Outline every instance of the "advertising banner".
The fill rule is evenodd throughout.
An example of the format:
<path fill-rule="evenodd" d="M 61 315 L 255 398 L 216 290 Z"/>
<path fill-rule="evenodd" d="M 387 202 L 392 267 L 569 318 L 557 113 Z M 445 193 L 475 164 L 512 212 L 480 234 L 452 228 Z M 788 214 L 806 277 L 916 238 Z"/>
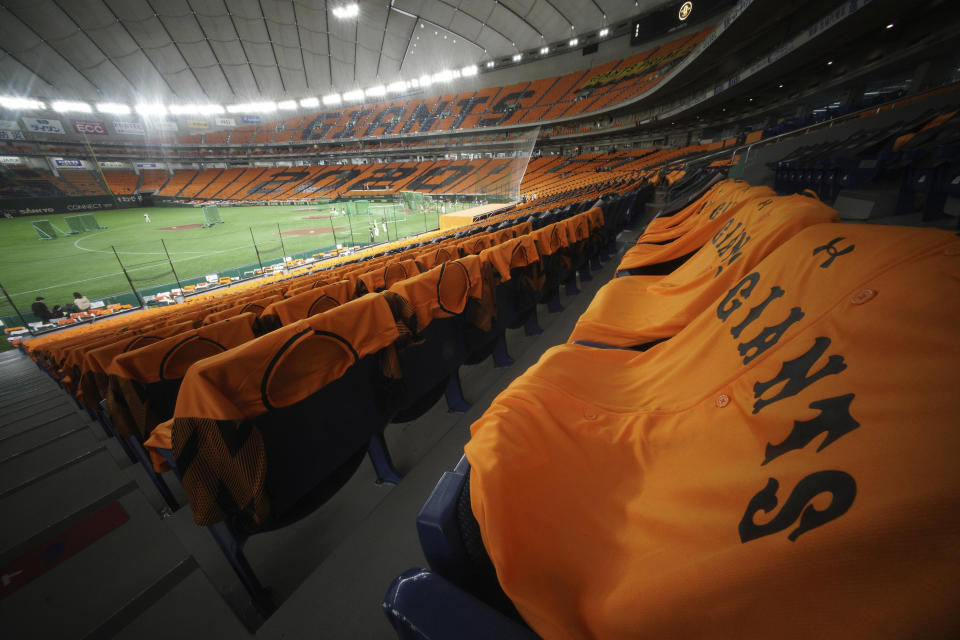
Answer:
<path fill-rule="evenodd" d="M 0 129 L 8 130 L 13 131 L 19 131 L 20 127 L 16 120 L 0 120 Z"/>
<path fill-rule="evenodd" d="M 245 124 L 261 124 L 262 120 L 260 115 L 246 115 L 242 117 L 242 122 Z"/>
<path fill-rule="evenodd" d="M 63 135 L 65 132 L 60 121 L 53 119 L 30 118 L 24 117 L 20 118 L 28 130 L 37 133 L 41 133 Z"/>
<path fill-rule="evenodd" d="M 117 134 L 128 135 L 144 135 L 144 130 L 142 126 L 139 122 L 118 121 L 114 121 L 113 124 L 114 129 Z"/>
<path fill-rule="evenodd" d="M 18 129 L 16 130 L 12 130 L 0 129 L 0 139 L 7 140 L 25 140 L 24 134 Z"/>
<path fill-rule="evenodd" d="M 147 124 L 148 127 L 162 131 L 167 131 L 174 132 L 178 130 L 177 123 L 173 121 L 161 120 L 157 120 L 155 121 L 148 121 Z"/>
<path fill-rule="evenodd" d="M 210 129 L 209 121 L 205 120 L 197 119 L 187 119 L 186 123 L 189 129 Z"/>
<path fill-rule="evenodd" d="M 76 132 L 82 134 L 86 134 L 107 135 L 107 131 L 103 122 L 86 120 L 71 120 L 73 127 Z"/>
<path fill-rule="evenodd" d="M 53 161 L 57 167 L 77 168 L 81 168 L 85 165 L 82 160 L 78 160 L 58 158 L 54 158 Z"/>
<path fill-rule="evenodd" d="M 216 117 L 215 122 L 216 126 L 221 127 L 232 127 L 236 126 L 236 122 L 234 118 L 222 117 Z"/>

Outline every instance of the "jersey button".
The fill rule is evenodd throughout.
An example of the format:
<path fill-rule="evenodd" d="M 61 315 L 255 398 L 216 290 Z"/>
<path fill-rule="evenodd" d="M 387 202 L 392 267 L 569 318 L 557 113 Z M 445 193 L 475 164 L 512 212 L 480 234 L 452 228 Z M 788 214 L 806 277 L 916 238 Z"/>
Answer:
<path fill-rule="evenodd" d="M 866 303 L 875 297 L 877 293 L 875 290 L 867 288 L 860 291 L 853 296 L 852 295 L 851 302 L 857 305 Z"/>
<path fill-rule="evenodd" d="M 719 408 L 724 408 L 729 404 L 730 400 L 729 396 L 725 394 L 720 394 L 716 400 L 716 406 Z"/>

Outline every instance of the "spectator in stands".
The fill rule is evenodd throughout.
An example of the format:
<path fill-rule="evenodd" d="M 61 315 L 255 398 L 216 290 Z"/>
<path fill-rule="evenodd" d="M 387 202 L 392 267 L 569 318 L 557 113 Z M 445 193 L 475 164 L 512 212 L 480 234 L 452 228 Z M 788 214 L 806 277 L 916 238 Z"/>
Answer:
<path fill-rule="evenodd" d="M 31 313 L 42 321 L 45 322 L 49 321 L 53 316 L 51 311 L 43 301 L 46 299 L 41 296 L 37 296 L 31 307 Z"/>
<path fill-rule="evenodd" d="M 51 310 L 51 316 L 54 318 L 62 318 L 66 316 L 66 313 L 61 305 L 55 305 Z"/>
<path fill-rule="evenodd" d="M 77 307 L 80 312 L 86 311 L 91 307 L 91 303 L 87 297 L 82 294 L 78 292 L 73 292 L 73 304 Z"/>

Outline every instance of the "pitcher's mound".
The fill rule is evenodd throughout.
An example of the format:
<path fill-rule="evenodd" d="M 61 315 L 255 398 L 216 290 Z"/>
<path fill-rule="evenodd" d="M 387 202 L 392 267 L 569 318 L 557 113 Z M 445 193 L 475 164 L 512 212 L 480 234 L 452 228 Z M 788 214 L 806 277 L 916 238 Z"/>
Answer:
<path fill-rule="evenodd" d="M 330 228 L 316 228 L 314 229 L 303 229 L 287 231 L 283 231 L 283 235 L 316 235 L 330 232 Z"/>
<path fill-rule="evenodd" d="M 155 229 L 158 230 L 172 231 L 179 230 L 184 230 L 200 228 L 204 225 L 197 223 L 199 224 L 193 224 L 181 225 L 161 228 Z"/>

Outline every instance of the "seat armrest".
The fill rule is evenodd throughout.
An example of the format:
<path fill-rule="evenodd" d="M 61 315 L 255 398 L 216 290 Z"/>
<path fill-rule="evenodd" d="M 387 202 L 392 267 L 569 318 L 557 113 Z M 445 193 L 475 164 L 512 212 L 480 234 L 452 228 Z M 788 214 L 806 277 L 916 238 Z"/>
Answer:
<path fill-rule="evenodd" d="M 397 633 L 399 640 L 488 640 L 494 638 L 501 640 L 535 640 L 539 638 L 530 629 L 504 615 L 456 586 L 442 577 L 424 569 L 410 569 L 394 579 L 381 605 L 385 614 Z"/>

